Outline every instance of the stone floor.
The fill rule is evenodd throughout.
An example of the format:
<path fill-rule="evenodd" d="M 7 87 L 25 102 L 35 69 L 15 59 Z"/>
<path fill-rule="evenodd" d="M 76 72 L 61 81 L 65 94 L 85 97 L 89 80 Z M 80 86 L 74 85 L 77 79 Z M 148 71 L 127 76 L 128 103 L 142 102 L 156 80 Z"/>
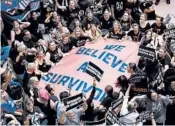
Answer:
<path fill-rule="evenodd" d="M 167 5 L 169 4 L 166 4 L 166 0 L 160 0 L 160 1 L 159 5 L 155 6 L 155 9 L 160 16 L 166 16 L 168 14 L 172 15 L 173 14 L 175 18 L 175 0 L 171 0 L 171 4 Z"/>

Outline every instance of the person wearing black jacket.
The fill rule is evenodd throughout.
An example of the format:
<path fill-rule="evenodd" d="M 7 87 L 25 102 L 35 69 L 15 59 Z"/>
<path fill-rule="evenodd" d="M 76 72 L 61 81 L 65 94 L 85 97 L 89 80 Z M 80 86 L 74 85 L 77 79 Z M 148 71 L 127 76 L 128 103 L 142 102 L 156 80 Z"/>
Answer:
<path fill-rule="evenodd" d="M 86 101 L 88 106 L 88 108 L 85 112 L 85 113 L 81 118 L 81 120 L 86 121 L 93 121 L 95 117 L 95 114 L 93 109 L 94 109 L 93 99 L 95 95 L 96 89 L 96 81 L 94 77 L 93 82 L 93 88 L 91 93 L 89 97 Z"/>

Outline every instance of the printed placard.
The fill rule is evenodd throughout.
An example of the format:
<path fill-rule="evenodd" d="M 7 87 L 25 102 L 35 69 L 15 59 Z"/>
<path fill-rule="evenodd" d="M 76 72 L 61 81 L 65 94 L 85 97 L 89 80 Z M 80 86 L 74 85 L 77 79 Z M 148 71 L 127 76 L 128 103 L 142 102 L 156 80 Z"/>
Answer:
<path fill-rule="evenodd" d="M 94 63 L 90 62 L 89 61 L 88 67 L 86 69 L 86 73 L 93 77 L 95 77 L 98 82 L 100 81 L 103 75 L 104 71 L 96 65 Z"/>
<path fill-rule="evenodd" d="M 121 124 L 118 117 L 116 116 L 115 112 L 110 109 L 109 109 L 106 116 L 106 125 L 112 125 L 116 124 L 121 125 Z"/>
<path fill-rule="evenodd" d="M 175 37 L 175 28 L 170 28 L 172 29 L 167 29 L 164 33 L 165 40 L 166 39 Z"/>
<path fill-rule="evenodd" d="M 135 74 L 129 78 L 129 82 L 135 84 L 135 83 L 139 83 L 143 80 L 141 79 L 145 79 L 145 74 Z"/>
<path fill-rule="evenodd" d="M 144 122 L 149 118 L 151 117 L 151 115 L 152 111 L 145 111 L 141 113 L 140 113 L 137 119 L 136 120 L 137 123 Z"/>
<path fill-rule="evenodd" d="M 63 99 L 63 102 L 66 108 L 66 111 L 70 110 L 79 106 L 83 104 L 83 98 L 82 100 L 83 96 L 83 95 L 81 92 L 80 94 L 73 96 Z"/>
<path fill-rule="evenodd" d="M 138 56 L 139 56 L 147 58 L 153 60 L 155 57 L 155 49 L 149 48 L 150 47 L 141 46 L 139 47 Z"/>

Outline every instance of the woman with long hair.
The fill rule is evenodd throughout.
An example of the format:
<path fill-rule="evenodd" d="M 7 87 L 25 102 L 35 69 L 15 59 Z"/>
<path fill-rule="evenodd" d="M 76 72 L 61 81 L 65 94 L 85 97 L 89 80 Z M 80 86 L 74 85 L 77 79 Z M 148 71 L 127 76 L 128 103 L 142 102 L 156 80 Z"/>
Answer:
<path fill-rule="evenodd" d="M 109 38 L 111 38 L 119 40 L 123 39 L 123 38 L 126 34 L 125 33 L 122 29 L 120 23 L 118 21 L 114 21 L 113 26 L 109 31 L 109 33 L 105 35 L 104 39 Z"/>
<path fill-rule="evenodd" d="M 69 30 L 72 32 L 73 32 L 75 28 L 80 27 L 78 28 L 82 28 L 82 24 L 80 20 L 75 18 L 71 23 L 69 26 Z"/>
<path fill-rule="evenodd" d="M 46 55 L 45 59 L 46 57 L 46 62 L 51 62 L 52 66 L 53 65 L 57 63 L 63 58 L 63 54 L 61 50 L 58 46 L 59 45 L 55 45 L 57 44 L 53 41 L 49 43 L 49 47 L 47 52 Z"/>
<path fill-rule="evenodd" d="M 44 12 L 46 13 L 44 15 L 45 19 L 44 17 L 44 22 L 46 26 L 47 28 L 48 26 L 48 30 L 52 28 L 51 27 L 50 22 L 53 15 L 53 10 L 54 6 L 53 8 L 52 4 L 49 4 L 46 8 Z"/>
<path fill-rule="evenodd" d="M 143 34 L 144 33 L 148 30 L 151 29 L 150 23 L 147 21 L 147 15 L 144 13 L 142 13 L 140 17 L 139 24 L 140 30 Z"/>
<path fill-rule="evenodd" d="M 51 63 L 47 63 L 45 59 L 45 52 L 44 54 L 43 50 L 38 50 L 36 54 L 37 58 L 36 56 L 35 64 L 36 62 L 38 69 L 39 70 L 43 72 L 48 72 L 51 67 Z"/>
<path fill-rule="evenodd" d="M 17 40 L 21 42 L 22 40 L 23 42 L 23 37 L 22 30 L 30 25 L 30 23 L 28 22 L 14 21 L 13 23 L 13 27 L 11 31 L 11 42 L 8 44 L 11 45 L 14 40 Z"/>
<path fill-rule="evenodd" d="M 74 46 L 77 47 L 84 46 L 86 43 L 87 42 L 91 39 L 90 38 L 86 33 L 85 34 L 81 28 L 76 28 L 72 34 L 70 38 L 71 41 Z"/>
<path fill-rule="evenodd" d="M 131 27 L 131 25 L 133 21 L 133 20 L 130 14 L 126 11 L 126 13 L 125 11 L 120 21 L 121 26 L 123 31 L 129 31 Z"/>
<path fill-rule="evenodd" d="M 140 42 L 141 44 L 141 45 L 146 46 L 153 47 L 151 48 L 157 49 L 158 45 L 159 47 L 159 42 L 157 38 L 157 35 L 155 33 L 154 34 L 152 30 L 148 30 L 148 32 L 147 30 L 145 34 L 142 38 Z"/>
<path fill-rule="evenodd" d="M 95 24 L 91 24 L 91 26 L 90 30 L 86 31 L 86 32 L 91 39 L 92 40 L 97 40 L 100 36 L 101 38 L 102 33 L 101 33 L 100 29 L 97 28 Z"/>

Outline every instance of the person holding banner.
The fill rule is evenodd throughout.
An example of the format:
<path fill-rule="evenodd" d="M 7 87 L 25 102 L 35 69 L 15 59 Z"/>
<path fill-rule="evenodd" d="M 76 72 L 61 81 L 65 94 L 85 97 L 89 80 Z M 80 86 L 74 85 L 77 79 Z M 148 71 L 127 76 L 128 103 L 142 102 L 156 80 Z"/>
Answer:
<path fill-rule="evenodd" d="M 98 40 L 96 39 L 100 38 L 102 33 L 101 33 L 100 29 L 97 28 L 95 24 L 91 24 L 90 30 L 86 31 L 86 32 L 91 39 L 92 40 Z"/>
<path fill-rule="evenodd" d="M 73 32 L 70 38 L 71 42 L 73 45 L 73 46 L 77 47 L 84 46 L 86 43 L 87 42 L 91 40 L 91 38 L 85 33 L 84 32 L 81 28 L 77 27 Z"/>
<path fill-rule="evenodd" d="M 52 66 L 53 65 L 57 63 L 63 58 L 63 54 L 61 50 L 56 44 L 53 40 L 52 42 L 49 43 L 49 47 L 45 57 L 46 58 L 46 62 L 49 62 L 47 63 L 51 62 Z"/>

